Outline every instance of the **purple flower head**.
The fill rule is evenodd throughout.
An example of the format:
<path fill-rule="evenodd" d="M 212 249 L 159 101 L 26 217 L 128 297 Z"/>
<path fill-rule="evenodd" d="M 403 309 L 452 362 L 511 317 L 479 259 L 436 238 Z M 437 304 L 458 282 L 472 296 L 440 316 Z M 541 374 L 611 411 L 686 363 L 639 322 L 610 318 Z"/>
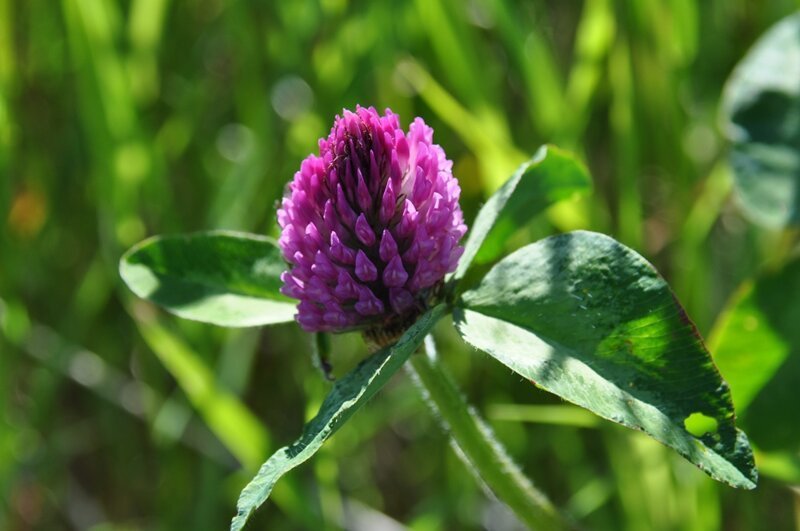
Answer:
<path fill-rule="evenodd" d="M 385 330 L 407 326 L 427 306 L 447 272 L 453 272 L 463 251 L 459 243 L 466 230 L 459 204 L 460 187 L 451 172 L 452 164 L 440 146 L 432 143 L 433 130 L 417 117 L 406 132 L 401 129 L 398 116 L 387 109 L 382 117 L 374 108 L 357 107 L 355 113 L 347 110 L 337 117 L 328 138 L 319 140 L 319 155 L 309 155 L 296 173 L 278 211 L 278 221 L 282 229 L 279 245 L 291 268 L 282 275 L 284 295 L 299 299 L 297 321 L 306 331 Z"/>

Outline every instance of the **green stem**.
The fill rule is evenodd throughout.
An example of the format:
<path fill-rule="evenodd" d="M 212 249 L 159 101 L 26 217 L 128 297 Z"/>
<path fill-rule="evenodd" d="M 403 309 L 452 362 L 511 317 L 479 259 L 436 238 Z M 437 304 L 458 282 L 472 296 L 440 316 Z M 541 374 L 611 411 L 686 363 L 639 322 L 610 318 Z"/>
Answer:
<path fill-rule="evenodd" d="M 441 420 L 452 439 L 461 451 L 462 456 L 500 501 L 504 502 L 515 512 L 519 519 L 533 529 L 559 530 L 570 527 L 543 493 L 539 492 L 512 461 L 489 427 L 466 402 L 449 375 L 437 361 L 432 336 L 427 336 L 422 351 L 412 355 L 407 367 L 422 393 Z"/>

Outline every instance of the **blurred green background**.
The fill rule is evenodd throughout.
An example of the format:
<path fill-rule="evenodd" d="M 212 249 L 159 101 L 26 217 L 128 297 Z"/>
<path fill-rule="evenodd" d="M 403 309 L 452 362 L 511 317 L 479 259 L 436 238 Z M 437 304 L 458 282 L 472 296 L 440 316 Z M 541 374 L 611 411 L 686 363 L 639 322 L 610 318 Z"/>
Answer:
<path fill-rule="evenodd" d="M 705 336 L 739 283 L 787 254 L 795 233 L 762 230 L 745 219 L 731 196 L 731 177 L 718 124 L 721 90 L 734 65 L 765 29 L 800 6 L 789 0 L 597 0 L 554 2 L 427 0 L 400 2 L 192 0 L 0 0 L 0 404 L 0 529 L 226 529 L 240 489 L 271 450 L 294 439 L 330 387 L 312 366 L 310 338 L 292 324 L 262 329 L 227 330 L 176 319 L 133 297 L 118 279 L 117 261 L 124 250 L 148 235 L 220 228 L 275 234 L 275 203 L 289 179 L 344 106 L 389 106 L 407 122 L 423 115 L 456 167 L 468 222 L 487 195 L 544 142 L 573 150 L 587 163 L 595 181 L 594 196 L 557 207 L 509 241 L 509 249 L 557 231 L 585 228 L 610 234 L 650 259 L 666 277 Z M 444 363 L 532 480 L 587 529 L 633 530 L 800 529 L 798 463 L 767 462 L 759 487 L 747 493 L 718 484 L 657 442 L 559 403 L 480 353 L 464 347 L 445 325 L 437 332 Z M 402 372 L 309 463 L 289 474 L 251 524 L 253 529 L 518 529 L 509 511 L 485 494 L 448 446 L 447 439 Z M 335 337 L 333 364 L 340 375 L 366 354 L 359 336 Z M 798 423 L 797 404 L 785 404 L 767 423 Z"/>

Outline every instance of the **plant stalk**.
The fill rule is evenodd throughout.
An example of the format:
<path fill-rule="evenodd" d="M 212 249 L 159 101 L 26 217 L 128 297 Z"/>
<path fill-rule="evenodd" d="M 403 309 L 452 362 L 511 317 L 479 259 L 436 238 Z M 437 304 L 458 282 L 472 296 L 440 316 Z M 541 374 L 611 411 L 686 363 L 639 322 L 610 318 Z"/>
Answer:
<path fill-rule="evenodd" d="M 441 420 L 446 430 L 460 451 L 461 456 L 497 498 L 508 506 L 522 522 L 532 529 L 555 530 L 570 529 L 571 525 L 563 518 L 544 494 L 537 490 L 511 459 L 504 448 L 495 437 L 490 428 L 467 403 L 450 376 L 437 360 L 433 338 L 429 335 L 420 351 L 412 355 L 406 366 L 421 393 Z"/>

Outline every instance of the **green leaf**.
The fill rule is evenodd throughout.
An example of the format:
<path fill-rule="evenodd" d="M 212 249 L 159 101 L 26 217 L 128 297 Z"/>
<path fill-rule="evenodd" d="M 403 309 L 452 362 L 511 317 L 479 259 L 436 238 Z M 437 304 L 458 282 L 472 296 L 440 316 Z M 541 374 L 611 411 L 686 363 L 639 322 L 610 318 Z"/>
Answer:
<path fill-rule="evenodd" d="M 239 327 L 272 324 L 291 321 L 295 312 L 295 302 L 279 293 L 280 275 L 287 267 L 274 240 L 262 236 L 225 231 L 212 231 L 182 235 L 153 237 L 142 242 L 130 249 L 120 260 L 120 273 L 124 281 L 136 295 L 156 303 L 180 317 L 223 326 Z"/>
<path fill-rule="evenodd" d="M 301 437 L 291 445 L 280 449 L 267 460 L 253 479 L 241 492 L 237 506 L 237 514 L 232 520 L 231 531 L 241 530 L 249 517 L 267 499 L 275 484 L 281 476 L 307 460 L 362 406 L 379 390 L 421 344 L 425 336 L 444 313 L 445 305 L 439 305 L 422 316 L 405 333 L 395 345 L 385 348 L 374 354 L 341 379 L 337 381 L 323 403 L 317 416 L 306 425 Z"/>
<path fill-rule="evenodd" d="M 729 382 L 734 401 L 741 416 L 741 423 L 759 449 L 770 451 L 783 450 L 800 452 L 800 422 L 786 422 L 786 407 L 790 404 L 800 404 L 800 311 L 800 299 L 795 295 L 800 293 L 800 259 L 796 259 L 777 271 L 768 273 L 753 281 L 747 283 L 736 293 L 716 324 L 711 335 L 710 346 L 717 364 Z"/>
<path fill-rule="evenodd" d="M 534 157 L 520 167 L 517 171 L 482 207 L 470 229 L 464 252 L 454 276 L 457 280 L 464 276 L 473 260 L 484 263 L 495 259 L 502 253 L 507 238 L 519 228 L 556 202 L 572 197 L 576 194 L 586 192 L 591 189 L 591 180 L 584 166 L 569 153 L 551 145 L 546 145 L 541 147 Z"/>
<path fill-rule="evenodd" d="M 579 231 L 549 238 L 523 248 L 500 261 L 474 289 L 464 292 L 454 313 L 457 329 L 467 342 L 486 352 L 542 388 L 610 420 L 642 431 L 671 447 L 714 478 L 736 487 L 755 488 L 757 475 L 747 437 L 735 427 L 731 396 L 696 330 L 664 280 L 644 258 L 609 237 L 599 234 Z M 694 436 L 689 430 L 714 424 L 703 417 L 713 419 L 717 429 Z"/>
<path fill-rule="evenodd" d="M 732 143 L 730 158 L 734 174 L 735 190 L 745 212 L 752 220 L 767 227 L 777 228 L 800 223 L 800 13 L 781 20 L 763 35 L 737 66 L 726 85 L 722 109 L 725 121 L 725 134 Z"/>

